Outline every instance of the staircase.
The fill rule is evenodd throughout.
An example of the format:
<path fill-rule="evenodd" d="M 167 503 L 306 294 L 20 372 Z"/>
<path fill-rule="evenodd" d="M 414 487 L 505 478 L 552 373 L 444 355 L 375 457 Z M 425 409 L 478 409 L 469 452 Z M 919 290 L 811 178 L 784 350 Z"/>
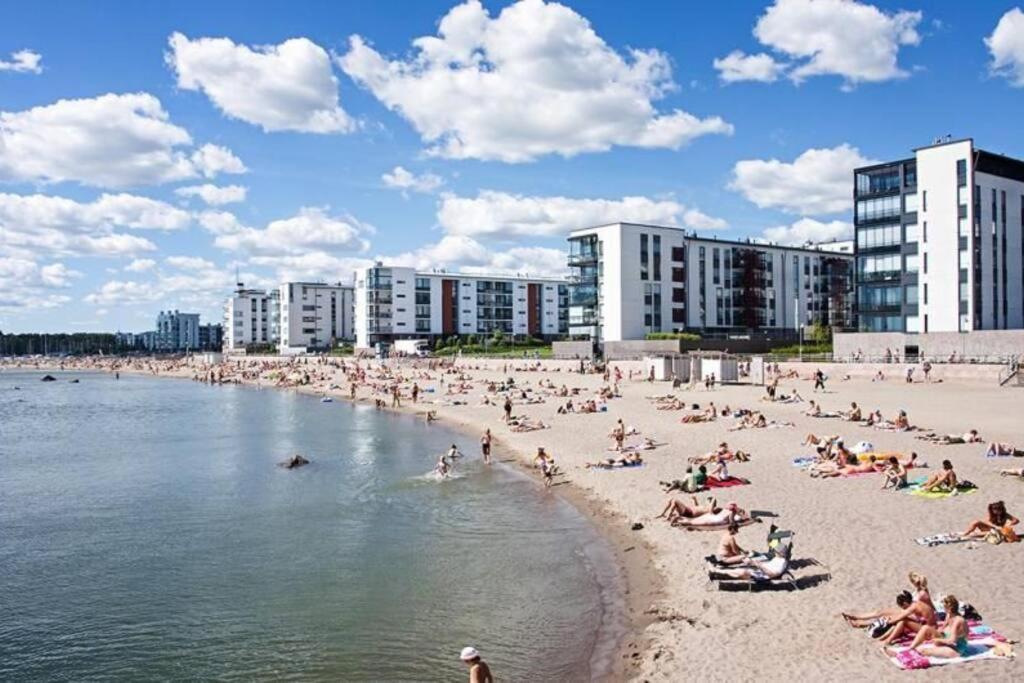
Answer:
<path fill-rule="evenodd" d="M 1005 386 L 1009 384 L 1009 386 L 1024 387 L 1024 373 L 1019 359 L 1015 359 L 1010 362 L 1000 371 L 999 378 L 999 386 Z"/>

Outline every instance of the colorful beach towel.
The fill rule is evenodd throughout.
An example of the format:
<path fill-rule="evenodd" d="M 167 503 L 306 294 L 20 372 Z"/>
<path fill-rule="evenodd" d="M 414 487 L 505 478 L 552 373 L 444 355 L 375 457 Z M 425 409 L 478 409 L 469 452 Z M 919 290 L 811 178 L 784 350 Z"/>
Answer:
<path fill-rule="evenodd" d="M 725 488 L 746 485 L 750 484 L 749 480 L 743 478 L 732 476 L 722 479 L 711 476 L 709 476 L 704 484 L 708 488 Z"/>
<path fill-rule="evenodd" d="M 816 461 L 816 457 L 812 456 L 801 456 L 793 459 L 792 464 L 795 467 L 803 469 L 814 463 Z"/>
<path fill-rule="evenodd" d="M 911 495 L 918 497 L 930 499 L 943 499 L 973 493 L 977 491 L 977 487 L 967 487 L 957 486 L 954 490 L 924 491 L 921 487 L 926 480 L 925 478 L 920 478 L 910 482 L 909 486 L 905 487 L 901 490 Z"/>
<path fill-rule="evenodd" d="M 898 644 L 893 647 L 894 655 L 885 655 L 897 667 L 905 670 L 920 669 L 953 664 L 960 664 L 983 659 L 1007 659 L 1013 656 L 1012 652 L 1008 656 L 997 653 L 994 647 L 1006 642 L 1006 638 L 985 624 L 978 622 L 971 622 L 969 626 L 968 641 L 969 654 L 961 657 L 949 658 L 927 657 L 915 651 L 908 650 L 910 638 L 905 638 Z"/>
<path fill-rule="evenodd" d="M 915 539 L 918 544 L 927 547 L 933 547 L 941 545 L 960 543 L 978 539 L 963 538 L 960 534 L 950 533 L 942 533 Z"/>

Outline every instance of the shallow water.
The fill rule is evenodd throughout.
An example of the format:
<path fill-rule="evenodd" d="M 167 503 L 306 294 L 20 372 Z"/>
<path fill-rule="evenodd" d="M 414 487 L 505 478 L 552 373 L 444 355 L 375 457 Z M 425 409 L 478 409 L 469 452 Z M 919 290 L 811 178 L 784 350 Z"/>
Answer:
<path fill-rule="evenodd" d="M 466 676 L 456 654 L 467 643 L 479 648 L 503 680 L 580 680 L 601 673 L 622 625 L 618 586 L 608 547 L 577 510 L 509 467 L 481 465 L 475 442 L 412 418 L 280 391 L 198 385 L 189 381 L 55 372 L 60 382 L 40 383 L 41 373 L 2 372 L 0 387 L 0 680 L 168 679 L 443 680 Z M 457 463 L 459 477 L 440 482 L 425 476 L 453 440 L 468 456 Z M 295 452 L 307 456 L 313 464 L 290 472 L 274 465 Z"/>

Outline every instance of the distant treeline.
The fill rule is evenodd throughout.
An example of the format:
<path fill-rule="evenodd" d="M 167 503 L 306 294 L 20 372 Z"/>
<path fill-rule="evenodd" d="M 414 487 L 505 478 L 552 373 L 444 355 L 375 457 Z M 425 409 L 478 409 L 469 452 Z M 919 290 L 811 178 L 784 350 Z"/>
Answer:
<path fill-rule="evenodd" d="M 85 355 L 103 353 L 109 354 L 133 350 L 117 342 L 117 337 L 110 333 L 73 333 L 45 334 L 39 333 L 5 334 L 0 331 L 0 356 L 51 354 Z"/>

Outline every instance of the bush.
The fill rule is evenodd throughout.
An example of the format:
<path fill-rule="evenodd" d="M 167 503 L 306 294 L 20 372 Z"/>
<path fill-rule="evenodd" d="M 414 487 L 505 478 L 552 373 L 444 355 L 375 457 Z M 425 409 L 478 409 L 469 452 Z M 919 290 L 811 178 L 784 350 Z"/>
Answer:
<path fill-rule="evenodd" d="M 701 335 L 694 333 L 657 332 L 650 333 L 646 333 L 645 340 L 675 340 L 698 341 L 701 339 Z"/>

